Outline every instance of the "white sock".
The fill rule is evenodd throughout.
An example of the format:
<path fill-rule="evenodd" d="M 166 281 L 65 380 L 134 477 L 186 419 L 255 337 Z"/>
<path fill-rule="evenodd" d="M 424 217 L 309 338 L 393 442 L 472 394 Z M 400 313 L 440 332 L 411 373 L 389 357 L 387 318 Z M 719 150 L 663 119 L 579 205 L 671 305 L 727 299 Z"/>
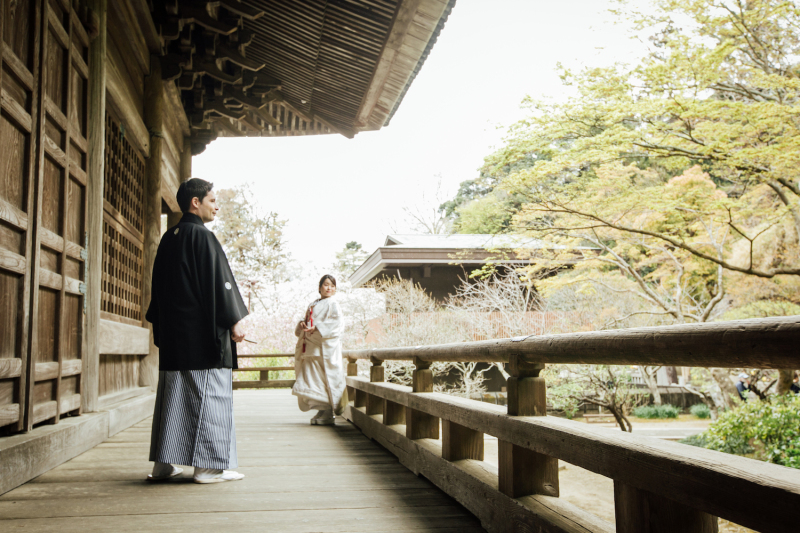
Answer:
<path fill-rule="evenodd" d="M 152 477 L 161 477 L 170 475 L 174 469 L 173 465 L 166 463 L 158 462 L 154 462 L 154 465 L 152 473 Z"/>
<path fill-rule="evenodd" d="M 204 479 L 218 477 L 223 473 L 223 469 L 217 469 L 203 468 L 195 467 L 193 478 Z"/>

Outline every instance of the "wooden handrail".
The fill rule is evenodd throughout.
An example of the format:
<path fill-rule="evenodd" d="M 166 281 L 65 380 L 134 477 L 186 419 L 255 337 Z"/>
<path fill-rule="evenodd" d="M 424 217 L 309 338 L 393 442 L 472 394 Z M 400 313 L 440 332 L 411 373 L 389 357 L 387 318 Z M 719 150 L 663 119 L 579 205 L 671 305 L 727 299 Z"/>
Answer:
<path fill-rule="evenodd" d="M 250 389 L 281 388 L 292 387 L 296 380 L 277 380 L 269 378 L 269 372 L 286 371 L 294 371 L 294 366 L 282 366 L 278 367 L 241 367 L 232 371 L 237 372 L 260 372 L 260 379 L 253 381 L 233 381 L 233 389 Z M 294 354 L 240 354 L 237 358 L 244 359 L 249 358 L 268 359 L 289 358 L 294 357 Z"/>
<path fill-rule="evenodd" d="M 266 359 L 285 358 L 290 358 L 294 357 L 294 353 L 290 354 L 269 354 L 265 355 L 259 354 L 240 354 L 237 356 L 239 359 L 246 358 L 262 358 Z"/>
<path fill-rule="evenodd" d="M 708 533 L 717 531 L 717 516 L 763 532 L 788 532 L 797 526 L 793 510 L 800 507 L 800 471 L 725 453 L 659 440 L 546 415 L 545 382 L 539 375 L 545 363 L 630 364 L 774 368 L 800 368 L 800 316 L 789 317 L 533 337 L 421 347 L 347 351 L 347 384 L 352 400 L 344 415 L 370 437 L 394 453 L 407 468 L 425 476 L 475 514 L 489 531 L 545 531 L 621 533 L 680 531 L 684 533 Z M 432 392 L 432 361 L 505 362 L 508 373 L 508 408 Z M 558 459 L 613 479 L 616 527 L 559 498 Z M 413 388 L 384 383 L 384 360 L 414 360 Z M 498 465 L 483 462 L 484 433 L 498 438 Z M 357 377 L 356 359 L 371 359 L 370 378 Z"/>
<path fill-rule="evenodd" d="M 604 428 L 556 417 L 510 417 L 502 406 L 437 393 L 413 394 L 410 387 L 384 383 L 371 383 L 364 377 L 347 377 L 347 385 L 364 392 L 495 437 L 499 439 L 570 463 L 585 469 L 644 490 L 667 497 L 680 503 L 761 531 L 790 531 L 796 525 L 795 518 L 789 510 L 800 506 L 800 471 L 737 456 Z"/>
<path fill-rule="evenodd" d="M 508 362 L 511 355 L 518 355 L 528 362 L 557 364 L 576 363 L 630 365 L 662 365 L 736 368 L 741 367 L 764 368 L 800 368 L 800 315 L 796 316 L 629 329 L 521 337 L 505 339 L 426 346 L 356 350 L 345 351 L 343 356 L 352 359 L 405 360 L 417 358 L 424 361 L 481 362 Z"/>

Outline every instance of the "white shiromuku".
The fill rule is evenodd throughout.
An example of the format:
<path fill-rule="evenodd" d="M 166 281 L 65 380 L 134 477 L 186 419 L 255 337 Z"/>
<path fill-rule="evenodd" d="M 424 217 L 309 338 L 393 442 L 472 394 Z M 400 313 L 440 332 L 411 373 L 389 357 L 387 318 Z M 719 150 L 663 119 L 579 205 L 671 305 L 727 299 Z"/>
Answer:
<path fill-rule="evenodd" d="M 304 318 L 307 324 L 310 315 L 316 328 L 312 333 L 305 333 L 298 323 L 295 332 L 298 339 L 295 351 L 295 369 L 296 381 L 291 393 L 298 397 L 299 408 L 303 411 L 332 409 L 337 414 L 341 414 L 346 404 L 344 371 L 342 357 L 341 336 L 344 329 L 344 322 L 340 305 L 331 297 L 317 300 L 310 305 Z"/>

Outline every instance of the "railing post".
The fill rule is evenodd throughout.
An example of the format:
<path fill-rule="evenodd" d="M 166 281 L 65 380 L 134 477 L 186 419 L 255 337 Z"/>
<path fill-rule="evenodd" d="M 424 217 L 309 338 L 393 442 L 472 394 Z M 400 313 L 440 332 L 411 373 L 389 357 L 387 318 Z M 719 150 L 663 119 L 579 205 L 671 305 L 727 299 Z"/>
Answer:
<path fill-rule="evenodd" d="M 406 437 L 410 439 L 422 439 L 424 438 L 439 439 L 439 419 L 424 412 L 407 407 L 406 410 Z M 428 393 L 433 392 L 433 375 L 430 369 L 431 363 L 415 357 L 414 364 L 416 368 L 413 373 L 412 384 L 412 392 L 417 393 Z"/>
<path fill-rule="evenodd" d="M 557 458 L 550 457 L 516 445 L 500 440 L 498 444 L 499 466 L 499 487 L 501 492 L 513 498 L 536 494 L 552 496 L 559 496 L 558 466 Z M 510 376 L 507 383 L 508 411 L 509 416 L 546 416 L 546 386 L 544 378 L 539 377 L 540 371 L 544 369 L 544 364 L 527 363 L 518 356 L 512 355 L 507 368 Z"/>
<path fill-rule="evenodd" d="M 383 399 L 377 396 L 368 393 L 366 401 L 366 414 L 369 416 L 374 415 L 383 414 Z M 370 382 L 384 382 L 384 373 L 385 369 L 382 365 L 382 361 L 374 357 L 370 357 L 373 366 L 370 369 Z"/>
<path fill-rule="evenodd" d="M 347 363 L 346 374 L 348 376 L 357 376 L 357 360 L 353 358 L 347 358 L 348 364 Z M 347 386 L 346 389 L 348 394 L 348 398 L 355 400 L 355 388 Z"/>
<path fill-rule="evenodd" d="M 453 461 L 467 459 L 484 460 L 484 435 L 480 432 L 460 425 L 448 420 L 442 420 L 442 456 L 444 460 Z"/>
<path fill-rule="evenodd" d="M 348 387 L 348 391 L 349 397 L 353 397 L 354 407 L 366 407 L 367 393 L 355 388 Z M 358 370 L 356 359 L 348 359 L 347 374 L 349 376 L 357 376 Z M 351 392 L 353 396 L 350 396 Z"/>
<path fill-rule="evenodd" d="M 268 370 L 266 371 L 260 371 L 260 376 L 259 380 L 262 381 L 269 381 L 269 372 Z"/>
<path fill-rule="evenodd" d="M 683 533 L 718 533 L 718 522 L 717 517 L 686 506 L 664 497 L 615 481 L 614 486 L 614 491 L 616 526 L 616 533 L 666 533 L 679 531 Z"/>

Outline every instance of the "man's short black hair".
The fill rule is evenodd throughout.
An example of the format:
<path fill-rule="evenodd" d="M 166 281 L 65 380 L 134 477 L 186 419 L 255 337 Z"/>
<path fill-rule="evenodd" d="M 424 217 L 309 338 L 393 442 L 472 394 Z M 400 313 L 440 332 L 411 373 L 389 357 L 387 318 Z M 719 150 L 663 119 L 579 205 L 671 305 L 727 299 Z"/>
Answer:
<path fill-rule="evenodd" d="M 182 183 L 181 183 L 177 192 L 176 197 L 179 207 L 184 214 L 190 211 L 192 198 L 198 198 L 202 202 L 205 197 L 213 188 L 213 183 L 204 180 L 199 178 L 192 178 Z"/>

